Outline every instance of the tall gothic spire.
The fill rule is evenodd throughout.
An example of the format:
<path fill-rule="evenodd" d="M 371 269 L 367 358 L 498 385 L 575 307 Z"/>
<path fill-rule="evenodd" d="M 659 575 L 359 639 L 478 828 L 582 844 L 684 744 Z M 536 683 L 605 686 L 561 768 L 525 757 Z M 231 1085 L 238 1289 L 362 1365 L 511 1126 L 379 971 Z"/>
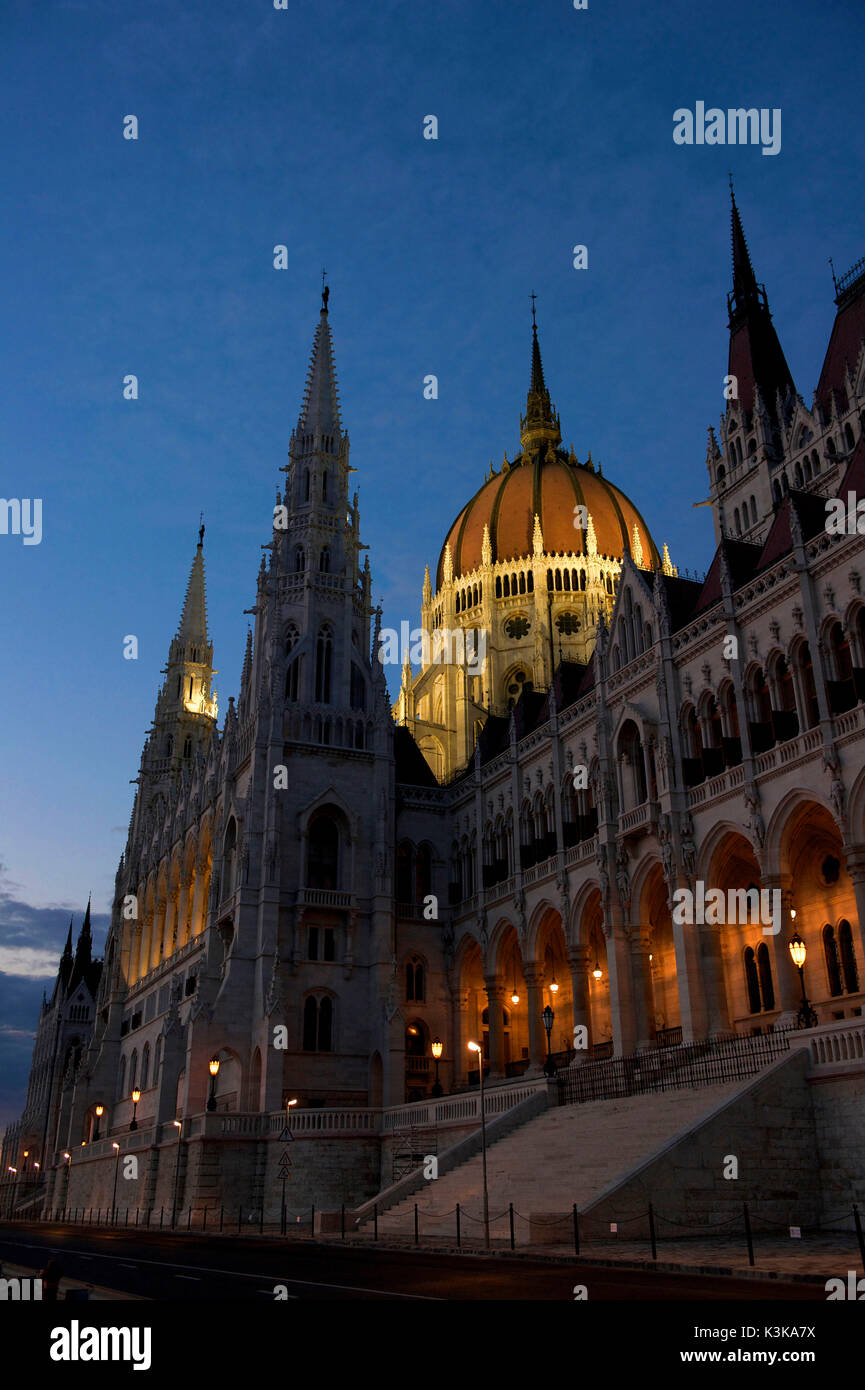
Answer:
<path fill-rule="evenodd" d="M 765 287 L 756 280 L 731 182 L 731 229 L 733 272 L 733 288 L 727 297 L 730 335 L 728 374 L 736 379 L 736 395 L 749 425 L 757 390 L 773 421 L 776 415 L 776 398 L 779 393 L 783 401 L 795 388 L 791 373 L 771 319 Z"/>
<path fill-rule="evenodd" d="M 555 445 L 561 442 L 559 418 L 551 404 L 549 392 L 546 387 L 538 338 L 533 295 L 532 325 L 531 372 L 525 416 L 521 418 L 521 443 L 524 455 L 531 455 L 546 441 Z"/>
<path fill-rule="evenodd" d="M 183 607 L 176 639 L 183 644 L 192 642 L 207 645 L 209 641 L 207 627 L 204 563 L 203 558 L 203 548 L 204 524 L 199 528 L 199 540 L 192 564 Z"/>
<path fill-rule="evenodd" d="M 342 431 L 339 407 L 338 390 L 327 304 L 330 291 L 326 286 L 322 293 L 322 305 L 313 345 L 305 392 L 297 428 L 297 435 L 341 437 Z"/>

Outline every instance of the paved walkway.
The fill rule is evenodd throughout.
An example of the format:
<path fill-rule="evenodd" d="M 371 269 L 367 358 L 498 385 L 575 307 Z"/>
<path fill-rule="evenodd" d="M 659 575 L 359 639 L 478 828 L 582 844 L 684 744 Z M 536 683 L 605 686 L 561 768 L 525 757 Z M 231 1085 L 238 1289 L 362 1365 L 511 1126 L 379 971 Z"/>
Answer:
<path fill-rule="evenodd" d="M 749 1264 L 747 1246 L 726 1240 L 702 1239 L 658 1242 L 657 1261 L 653 1261 L 648 1241 L 594 1241 L 581 1243 L 580 1257 L 575 1257 L 573 1244 L 517 1245 L 514 1256 L 548 1257 L 559 1262 L 626 1266 L 703 1274 L 727 1274 L 747 1278 L 800 1280 L 825 1282 L 830 1277 L 846 1278 L 849 1270 L 855 1271 L 858 1278 L 863 1277 L 863 1261 L 854 1232 L 810 1236 L 804 1239 L 772 1238 L 755 1240 L 753 1268 Z M 418 1248 L 411 1237 L 403 1238 L 383 1232 L 377 1244 L 383 1247 L 457 1252 L 456 1242 L 422 1236 Z M 511 1256 L 509 1241 L 492 1239 L 491 1253 Z M 484 1247 L 475 1239 L 463 1240 L 460 1250 L 466 1253 L 480 1253 Z M 347 1243 L 367 1243 L 364 1239 L 350 1236 Z"/>

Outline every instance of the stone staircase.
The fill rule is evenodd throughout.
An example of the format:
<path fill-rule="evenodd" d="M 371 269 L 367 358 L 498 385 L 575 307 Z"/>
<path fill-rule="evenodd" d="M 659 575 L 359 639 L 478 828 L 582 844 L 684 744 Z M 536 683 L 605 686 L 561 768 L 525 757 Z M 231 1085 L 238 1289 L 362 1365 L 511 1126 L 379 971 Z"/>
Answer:
<path fill-rule="evenodd" d="M 648 1094 L 551 1108 L 487 1147 L 489 1206 L 494 1238 L 508 1235 L 508 1203 L 520 1214 L 515 1238 L 522 1243 L 529 1239 L 529 1214 L 569 1213 L 574 1202 L 582 1210 L 655 1153 L 692 1128 L 743 1088 L 741 1080 L 726 1084 Z M 482 1159 L 479 1153 L 378 1215 L 379 1235 L 414 1233 L 414 1206 L 417 1201 L 420 1231 L 427 1237 L 437 1234 L 451 1238 L 455 1232 L 455 1207 L 460 1203 L 463 1237 L 477 1239 L 482 1211 Z M 371 1225 L 367 1215 L 363 1227 Z"/>

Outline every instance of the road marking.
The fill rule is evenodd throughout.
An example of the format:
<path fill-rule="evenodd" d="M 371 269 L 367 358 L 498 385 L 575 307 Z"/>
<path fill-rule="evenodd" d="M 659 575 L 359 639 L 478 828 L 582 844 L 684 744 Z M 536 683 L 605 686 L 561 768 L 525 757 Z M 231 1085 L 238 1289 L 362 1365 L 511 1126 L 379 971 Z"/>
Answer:
<path fill-rule="evenodd" d="M 308 1279 L 296 1279 L 280 1276 L 273 1276 L 274 1283 L 291 1284 L 307 1287 L 316 1287 L 333 1289 L 343 1291 L 367 1293 L 389 1298 L 416 1301 L 448 1301 L 434 1296 L 409 1294 L 361 1286 L 349 1286 Z M 259 1280 L 272 1277 L 267 1274 L 254 1274 L 241 1271 L 217 1269 L 203 1266 L 177 1265 L 172 1262 L 171 1269 L 196 1269 L 204 1273 L 209 1273 L 235 1278 L 253 1278 Z M 65 1247 L 63 1253 L 69 1255 L 78 1255 L 84 1259 L 101 1259 L 116 1263 L 115 1257 L 101 1254 L 85 1255 L 79 1251 Z M 151 1265 L 161 1268 L 167 1267 L 166 1261 L 139 1259 L 136 1265 Z M 26 1248 L 45 1250 L 43 1246 L 26 1245 L 22 1242 L 15 1242 Z"/>
<path fill-rule="evenodd" d="M 200 1282 L 200 1278 L 196 1276 L 192 1276 L 180 1274 L 176 1274 L 174 1277 L 185 1280 L 195 1282 Z"/>

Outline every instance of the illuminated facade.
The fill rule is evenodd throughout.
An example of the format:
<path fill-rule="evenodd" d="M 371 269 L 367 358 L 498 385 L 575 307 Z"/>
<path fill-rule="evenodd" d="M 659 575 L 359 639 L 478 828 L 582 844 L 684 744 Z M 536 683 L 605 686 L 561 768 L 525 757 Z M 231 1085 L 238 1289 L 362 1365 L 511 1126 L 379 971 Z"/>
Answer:
<path fill-rule="evenodd" d="M 435 1074 L 430 1044 L 441 1038 L 440 1080 L 448 1092 L 478 1079 L 467 1041 L 482 1037 L 491 1082 L 540 1073 L 547 1051 L 541 1011 L 553 1007 L 552 1051 L 566 1065 L 580 1024 L 595 1058 L 669 1046 L 732 1030 L 749 1033 L 795 1021 L 801 985 L 788 948 L 794 925 L 805 941 L 807 993 L 821 1023 L 861 1015 L 865 974 L 865 610 L 862 535 L 827 533 L 825 499 L 865 489 L 865 269 L 839 281 L 835 322 L 812 408 L 796 392 L 734 208 L 728 375 L 736 380 L 718 436 L 710 430 L 707 463 L 717 545 L 704 580 L 681 578 L 630 499 L 591 461 L 564 449 L 533 328 L 530 387 L 517 450 L 459 512 L 421 596 L 423 630 L 483 629 L 487 659 L 478 675 L 446 661 L 404 674 L 393 711 L 378 660 L 379 621 L 349 482 L 349 439 L 341 423 L 326 297 L 317 326 L 307 387 L 258 580 L 239 695 L 217 730 L 201 539 L 140 770 L 128 841 L 120 867 L 91 1044 L 83 1054 L 48 1142 L 48 1166 L 64 1178 L 58 1155 L 92 1135 L 95 1103 L 106 1103 L 104 1135 L 128 1132 L 138 1085 L 137 1123 L 151 1157 L 137 1202 L 150 1209 L 170 1190 L 178 1117 L 191 1142 L 183 1168 L 184 1205 L 229 1198 L 270 1202 L 271 1151 L 285 1100 L 297 1097 L 296 1122 L 312 1137 L 311 1111 L 340 1114 L 355 1143 L 340 1161 L 320 1147 L 292 1193 L 351 1203 L 372 1195 L 381 1179 L 379 1145 L 360 1114 L 430 1096 Z M 784 910 L 777 934 L 750 920 L 717 927 L 673 923 L 673 893 L 701 882 L 714 889 L 779 889 Z M 97 1147 L 70 1178 L 79 1201 L 95 1200 L 108 1178 L 111 1158 Z M 209 1059 L 221 1060 L 209 1113 Z"/>

